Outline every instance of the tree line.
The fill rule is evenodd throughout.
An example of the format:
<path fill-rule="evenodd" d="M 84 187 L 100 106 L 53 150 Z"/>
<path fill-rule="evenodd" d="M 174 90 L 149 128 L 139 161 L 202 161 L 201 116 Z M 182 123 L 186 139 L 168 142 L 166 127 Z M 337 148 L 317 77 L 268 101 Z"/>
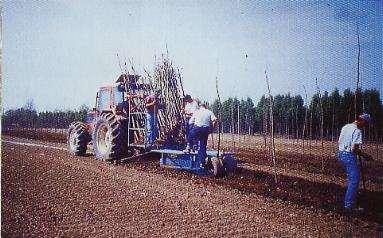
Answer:
<path fill-rule="evenodd" d="M 276 95 L 272 98 L 274 105 L 273 110 L 274 130 L 277 135 L 284 135 L 290 138 L 297 138 L 318 139 L 322 137 L 331 140 L 336 140 L 342 126 L 354 120 L 355 110 L 354 104 L 355 94 L 349 89 L 344 90 L 342 94 L 335 88 L 331 93 L 327 92 L 318 92 L 314 94 L 310 100 L 304 100 L 301 95 L 281 94 Z M 270 101 L 268 97 L 263 95 L 256 105 L 251 98 L 244 99 L 230 98 L 220 103 L 217 99 L 210 105 L 213 112 L 221 117 L 221 124 L 223 133 L 255 134 L 267 134 L 270 128 L 269 105 Z M 366 139 L 372 141 L 382 137 L 383 131 L 383 107 L 380 97 L 379 91 L 374 89 L 362 90 L 357 91 L 357 114 L 364 112 L 369 113 L 373 119 L 373 124 L 366 129 L 364 133 Z"/>
<path fill-rule="evenodd" d="M 2 124 L 3 128 L 15 127 L 32 128 L 58 128 L 63 129 L 68 128 L 69 124 L 74 121 L 84 121 L 88 112 L 89 108 L 85 105 L 80 106 L 78 110 L 70 110 L 60 111 L 62 110 L 49 111 L 37 112 L 34 107 L 33 103 L 27 101 L 26 105 L 21 108 L 17 109 L 8 110 L 3 114 L 2 119 Z"/>
<path fill-rule="evenodd" d="M 344 90 L 342 95 L 337 88 L 330 93 L 326 92 L 314 94 L 310 100 L 304 100 L 301 95 L 281 94 L 273 96 L 274 108 L 274 130 L 276 134 L 286 136 L 290 138 L 296 138 L 319 139 L 322 135 L 324 139 L 335 140 L 339 134 L 341 127 L 345 124 L 353 121 L 355 112 L 354 102 L 355 98 L 355 94 L 349 89 Z M 252 134 L 267 134 L 270 126 L 269 115 L 269 98 L 263 95 L 256 105 L 251 98 L 242 99 L 234 98 L 230 98 L 220 103 L 217 99 L 209 106 L 216 115 L 220 115 L 221 120 L 222 132 L 227 133 Z M 12 110 L 7 110 L 2 117 L 2 124 L 4 128 L 12 126 L 21 127 L 67 128 L 72 121 L 84 121 L 89 109 L 85 104 L 76 110 L 36 112 L 32 101 L 28 101 L 24 107 Z M 364 130 L 365 138 L 370 141 L 377 140 L 383 136 L 383 107 L 380 97 L 379 91 L 374 89 L 369 89 L 357 92 L 357 114 L 364 112 L 370 113 L 374 121 L 373 125 Z"/>

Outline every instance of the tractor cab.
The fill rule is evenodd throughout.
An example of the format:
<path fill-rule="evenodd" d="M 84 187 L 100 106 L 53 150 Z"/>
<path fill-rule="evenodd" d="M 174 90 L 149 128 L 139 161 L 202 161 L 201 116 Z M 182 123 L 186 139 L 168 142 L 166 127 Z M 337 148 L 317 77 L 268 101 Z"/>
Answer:
<path fill-rule="evenodd" d="M 91 132 L 93 129 L 93 125 L 98 117 L 103 113 L 111 113 L 122 114 L 118 112 L 122 112 L 124 107 L 126 106 L 124 100 L 124 90 L 118 84 L 113 86 L 107 86 L 101 87 L 98 91 L 96 95 L 95 106 L 92 110 L 88 112 L 85 119 L 85 123 L 88 127 Z"/>
<path fill-rule="evenodd" d="M 97 93 L 96 100 L 95 110 L 101 113 L 102 112 L 110 112 L 115 108 L 117 107 L 122 108 L 124 107 L 124 90 L 120 85 L 116 85 L 114 86 L 109 86 L 101 87 Z"/>
<path fill-rule="evenodd" d="M 116 85 L 105 86 L 100 88 L 97 93 L 96 98 L 96 102 L 94 110 L 100 113 L 105 112 L 122 112 L 128 106 L 124 96 L 129 93 L 133 94 L 147 90 L 148 86 L 137 81 L 141 77 L 138 75 L 121 74 L 116 81 Z"/>

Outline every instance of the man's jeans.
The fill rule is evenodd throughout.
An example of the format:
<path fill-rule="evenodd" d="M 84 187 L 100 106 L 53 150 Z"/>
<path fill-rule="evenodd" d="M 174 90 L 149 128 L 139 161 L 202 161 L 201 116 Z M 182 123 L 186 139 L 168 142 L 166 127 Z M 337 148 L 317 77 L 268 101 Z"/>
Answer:
<path fill-rule="evenodd" d="M 158 120 L 155 112 L 150 112 L 146 113 L 146 128 L 147 132 L 146 141 L 147 144 L 152 145 L 156 138 L 157 138 L 158 132 Z"/>
<path fill-rule="evenodd" d="M 191 127 L 191 125 L 189 123 L 190 117 L 185 117 L 185 122 L 184 123 L 186 135 L 188 137 Z"/>
<path fill-rule="evenodd" d="M 191 149 L 194 143 L 192 140 L 188 140 L 190 139 L 190 135 L 189 137 L 191 131 L 194 126 L 194 124 L 189 124 L 189 119 L 191 118 L 186 118 L 186 121 L 184 125 L 185 127 L 186 138 L 187 142 Z"/>
<path fill-rule="evenodd" d="M 357 161 L 356 153 L 339 151 L 338 155 L 340 160 L 344 166 L 346 170 L 347 175 L 348 185 L 344 200 L 344 207 L 348 209 L 352 208 L 354 204 L 355 199 L 358 188 L 359 187 L 360 173 Z"/>
<path fill-rule="evenodd" d="M 188 138 L 188 142 L 198 141 L 199 143 L 198 158 L 200 163 L 204 164 L 205 159 L 207 156 L 206 152 L 208 137 L 210 129 L 209 127 L 202 127 L 194 126 L 190 131 Z M 193 146 L 191 143 L 191 147 Z"/>

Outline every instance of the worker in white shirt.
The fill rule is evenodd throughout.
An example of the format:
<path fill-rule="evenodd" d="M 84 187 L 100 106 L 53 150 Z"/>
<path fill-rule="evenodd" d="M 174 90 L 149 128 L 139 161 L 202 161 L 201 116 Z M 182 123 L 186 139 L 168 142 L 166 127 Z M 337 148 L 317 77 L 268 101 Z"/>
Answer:
<path fill-rule="evenodd" d="M 362 137 L 362 133 L 361 129 L 371 123 L 371 118 L 369 114 L 362 114 L 352 123 L 346 124 L 341 130 L 338 142 L 339 146 L 339 151 L 338 155 L 340 160 L 344 166 L 346 170 L 348 183 L 347 189 L 344 200 L 344 205 L 345 211 L 349 212 L 353 210 L 354 208 L 355 197 L 359 186 L 360 176 L 360 169 L 358 165 L 357 159 L 357 155 L 362 157 L 368 160 L 372 160 L 371 156 L 361 151 Z"/>
<path fill-rule="evenodd" d="M 195 111 L 199 108 L 199 101 L 198 99 L 194 99 L 189 95 L 185 95 L 184 100 L 185 105 L 184 108 L 183 112 L 186 118 L 190 119 Z"/>
<path fill-rule="evenodd" d="M 198 157 L 200 164 L 205 165 L 205 160 L 207 156 L 206 151 L 208 136 L 213 130 L 216 127 L 217 119 L 213 112 L 207 109 L 207 103 L 202 103 L 198 110 L 195 111 L 190 119 L 189 123 L 194 125 L 189 134 L 188 139 L 189 144 L 187 145 L 185 152 L 190 152 L 190 149 L 193 148 L 193 144 L 190 144 L 194 142 L 194 141 L 198 141 L 199 143 Z"/>
<path fill-rule="evenodd" d="M 194 99 L 189 95 L 185 95 L 184 100 L 185 105 L 183 111 L 184 116 L 185 120 L 185 125 L 186 139 L 188 140 L 188 136 L 192 127 L 193 127 L 193 124 L 189 124 L 190 119 L 195 111 L 198 110 L 199 106 L 199 101 L 198 99 Z M 188 143 L 190 142 L 189 141 L 187 141 Z M 193 144 L 191 141 L 190 143 Z"/>

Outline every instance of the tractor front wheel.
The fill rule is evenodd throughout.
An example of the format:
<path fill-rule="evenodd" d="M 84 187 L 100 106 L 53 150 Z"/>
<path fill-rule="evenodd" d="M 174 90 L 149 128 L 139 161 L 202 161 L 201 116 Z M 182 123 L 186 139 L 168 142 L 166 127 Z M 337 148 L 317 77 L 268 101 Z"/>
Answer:
<path fill-rule="evenodd" d="M 79 156 L 85 155 L 87 148 L 87 146 L 90 140 L 90 135 L 86 129 L 86 125 L 84 123 L 80 122 L 74 122 L 72 123 L 71 123 L 68 129 L 67 140 L 68 146 L 68 150 L 73 154 Z"/>

